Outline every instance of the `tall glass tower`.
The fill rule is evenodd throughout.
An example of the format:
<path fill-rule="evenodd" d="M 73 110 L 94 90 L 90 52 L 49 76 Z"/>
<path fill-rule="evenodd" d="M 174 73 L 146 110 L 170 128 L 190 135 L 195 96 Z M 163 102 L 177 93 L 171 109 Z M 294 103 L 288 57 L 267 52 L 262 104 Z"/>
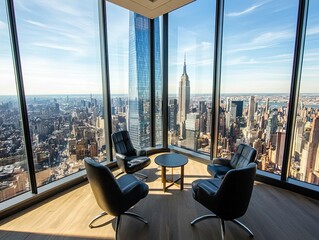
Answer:
<path fill-rule="evenodd" d="M 127 125 L 133 144 L 136 148 L 143 148 L 150 147 L 150 132 L 151 128 L 150 117 L 151 112 L 150 105 L 150 24 L 149 19 L 133 12 L 130 12 L 129 33 L 129 100 Z M 155 19 L 155 32 L 159 29 L 159 24 L 158 19 Z M 159 50 L 159 40 L 154 42 L 158 42 L 157 47 L 155 45 L 155 52 Z M 156 77 L 157 79 L 160 71 L 155 69 Z M 159 61 L 159 55 L 155 54 L 156 61 Z M 155 36 L 159 36 L 157 33 Z M 160 66 L 158 63 L 156 66 Z"/>

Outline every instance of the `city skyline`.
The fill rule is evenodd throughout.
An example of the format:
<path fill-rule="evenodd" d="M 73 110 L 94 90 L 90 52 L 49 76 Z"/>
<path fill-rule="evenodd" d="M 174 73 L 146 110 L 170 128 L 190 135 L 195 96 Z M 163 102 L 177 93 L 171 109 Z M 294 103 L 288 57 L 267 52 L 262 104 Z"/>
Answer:
<path fill-rule="evenodd" d="M 15 5 L 26 94 L 82 94 L 88 92 L 95 94 L 101 92 L 100 55 L 98 32 L 98 14 L 94 2 L 52 1 L 48 4 L 41 1 L 26 1 L 16 0 Z M 223 60 L 221 92 L 230 93 L 289 92 L 297 8 L 297 1 L 242 1 L 240 5 L 235 4 L 231 1 L 225 1 L 225 16 Z M 177 94 L 179 70 L 183 63 L 183 56 L 186 52 L 188 62 L 188 71 L 193 80 L 191 87 L 195 93 L 202 93 L 212 85 L 213 30 L 212 29 L 214 18 L 211 13 L 216 5 L 211 1 L 205 0 L 195 2 L 175 11 L 170 14 L 170 42 L 175 43 L 169 46 L 170 69 L 169 74 L 169 92 Z M 128 11 L 107 2 L 108 13 L 124 27 L 111 30 L 112 35 L 123 41 L 120 46 L 113 40 L 109 40 L 109 48 L 111 56 L 118 56 L 119 61 L 111 70 L 110 76 L 119 76 L 112 81 L 111 89 L 115 93 L 128 93 L 128 57 L 129 50 L 128 23 Z M 310 7 L 302 78 L 301 93 L 315 93 L 314 89 L 319 89 L 318 81 L 319 69 L 317 62 L 319 55 L 319 49 L 316 44 L 319 38 L 319 31 L 317 24 L 319 16 L 314 10 L 318 8 L 319 2 L 312 1 Z M 2 14 L 0 20 L 0 49 L 2 53 L 0 60 L 1 80 L 5 83 L 0 91 L 0 95 L 15 94 L 14 73 L 11 58 L 10 45 L 5 14 Z M 113 52 L 113 43 L 120 47 L 121 51 Z M 206 86 L 204 90 L 196 85 L 199 80 Z M 188 19 L 183 16 L 195 14 L 195 18 Z M 209 11 L 211 17 L 205 20 L 205 17 Z M 242 23 L 235 28 L 231 27 L 238 22 Z M 5 9 L 4 2 L 1 2 L 1 9 Z M 51 87 L 63 85 L 63 88 Z M 82 21 L 75 21 L 79 16 Z M 236 90 L 230 89 L 235 84 Z M 266 17 L 271 21 L 263 21 Z M 59 61 L 63 55 L 64 61 Z M 92 11 L 83 11 L 88 8 Z M 52 18 L 43 18 L 48 15 Z M 75 87 L 74 81 L 78 83 Z"/>

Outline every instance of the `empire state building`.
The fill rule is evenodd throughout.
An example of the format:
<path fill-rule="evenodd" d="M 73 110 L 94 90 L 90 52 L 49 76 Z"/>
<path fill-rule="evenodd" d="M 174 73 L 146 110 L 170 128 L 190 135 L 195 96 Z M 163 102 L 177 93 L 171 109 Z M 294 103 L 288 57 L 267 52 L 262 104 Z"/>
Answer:
<path fill-rule="evenodd" d="M 188 112 L 189 114 L 190 102 L 190 83 L 189 78 L 186 71 L 186 59 L 185 57 L 184 62 L 183 73 L 181 77 L 181 79 L 179 83 L 179 89 L 178 104 L 179 102 L 178 109 L 178 120 L 180 127 L 180 136 L 184 138 L 185 138 L 185 133 L 184 135 L 185 129 L 185 122 Z"/>

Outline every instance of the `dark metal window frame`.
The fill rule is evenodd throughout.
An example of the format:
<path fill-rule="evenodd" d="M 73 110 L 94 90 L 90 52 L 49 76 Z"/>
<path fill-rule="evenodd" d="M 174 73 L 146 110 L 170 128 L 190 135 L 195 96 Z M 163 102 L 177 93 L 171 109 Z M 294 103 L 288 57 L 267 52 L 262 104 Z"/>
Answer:
<path fill-rule="evenodd" d="M 35 194 L 37 193 L 37 186 L 36 182 L 35 169 L 33 157 L 32 142 L 30 136 L 30 132 L 28 116 L 27 109 L 26 98 L 24 88 L 23 76 L 20 55 L 18 38 L 15 15 L 14 4 L 12 0 L 7 0 L 6 2 L 9 32 L 11 44 L 13 61 L 14 68 L 16 81 L 16 85 L 17 89 L 20 106 L 22 124 L 27 160 L 28 167 L 31 192 Z"/>

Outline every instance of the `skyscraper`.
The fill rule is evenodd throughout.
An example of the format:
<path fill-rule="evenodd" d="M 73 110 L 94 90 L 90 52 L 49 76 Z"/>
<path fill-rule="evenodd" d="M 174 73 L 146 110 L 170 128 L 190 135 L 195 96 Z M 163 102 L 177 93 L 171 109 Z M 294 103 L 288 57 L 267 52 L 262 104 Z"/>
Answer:
<path fill-rule="evenodd" d="M 301 165 L 304 166 L 305 166 L 304 172 L 305 178 L 306 181 L 310 181 L 311 175 L 315 166 L 316 155 L 317 153 L 319 141 L 319 117 L 317 116 L 313 121 L 309 139 L 308 146 L 307 158 L 302 157 L 301 161 Z"/>
<path fill-rule="evenodd" d="M 185 138 L 185 122 L 187 115 L 190 111 L 189 112 L 190 104 L 190 83 L 189 78 L 186 71 L 186 58 L 185 56 L 184 61 L 183 73 L 182 75 L 179 84 L 178 109 L 178 120 L 180 127 L 180 136 L 184 138 Z"/>
<path fill-rule="evenodd" d="M 236 117 L 242 117 L 243 113 L 243 101 L 231 101 L 233 102 L 231 103 L 236 105 Z"/>
<path fill-rule="evenodd" d="M 177 129 L 176 123 L 177 123 L 176 119 L 177 117 L 178 107 L 177 103 L 177 99 L 172 99 L 169 101 L 168 110 L 168 130 L 172 131 L 176 131 Z"/>
<path fill-rule="evenodd" d="M 254 114 L 256 109 L 255 107 L 256 103 L 255 100 L 255 96 L 251 96 L 249 99 L 248 112 L 248 125 L 249 127 L 253 127 L 254 121 Z"/>
<path fill-rule="evenodd" d="M 150 126 L 151 128 L 150 117 L 151 112 L 150 105 L 150 23 L 149 19 L 134 12 L 130 12 L 129 27 L 129 97 L 127 126 L 130 134 L 133 145 L 137 148 L 141 148 L 150 147 Z M 159 22 L 156 18 L 154 22 L 155 26 L 155 31 L 159 31 Z M 159 51 L 159 41 L 155 41 L 155 51 Z M 155 70 L 156 76 L 158 79 L 160 70 Z M 159 61 L 159 55 L 157 55 L 156 60 Z M 159 37 L 159 34 L 154 34 L 158 37 Z M 158 67 L 161 65 L 157 64 L 155 65 Z"/>

